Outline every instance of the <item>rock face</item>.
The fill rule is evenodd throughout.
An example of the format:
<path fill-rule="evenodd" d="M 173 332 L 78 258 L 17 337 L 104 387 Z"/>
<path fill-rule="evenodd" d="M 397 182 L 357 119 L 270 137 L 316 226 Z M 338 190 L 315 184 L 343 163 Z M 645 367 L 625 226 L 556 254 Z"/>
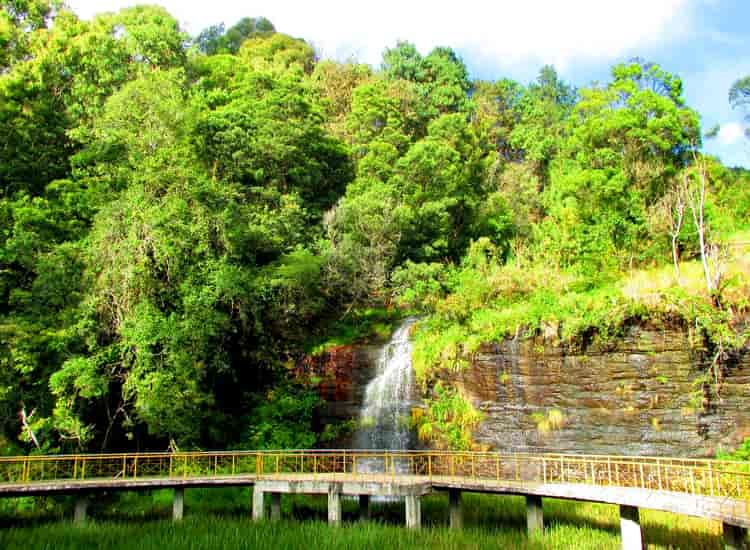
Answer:
<path fill-rule="evenodd" d="M 566 452 L 601 454 L 711 456 L 719 446 L 726 448 L 734 446 L 750 435 L 750 353 L 725 367 L 718 398 L 714 395 L 708 400 L 694 381 L 706 370 L 707 364 L 703 354 L 692 350 L 687 334 L 678 330 L 632 327 L 625 336 L 604 350 L 593 346 L 576 352 L 551 345 L 548 340 L 540 339 L 484 345 L 475 356 L 470 367 L 458 373 L 446 375 L 453 384 L 461 387 L 486 417 L 473 435 L 477 442 L 505 452 Z M 327 421 L 357 418 L 364 396 L 365 386 L 374 375 L 378 346 L 339 347 L 321 356 L 306 360 L 300 369 L 320 378 L 320 393 L 328 402 Z M 343 440 L 335 443 L 344 446 L 351 442 Z"/>
<path fill-rule="evenodd" d="M 706 371 L 708 364 L 701 353 L 692 351 L 688 337 L 684 332 L 633 327 L 609 349 L 588 348 L 581 352 L 574 352 L 546 344 L 542 339 L 484 346 L 475 357 L 470 368 L 453 377 L 453 382 L 463 387 L 486 417 L 474 435 L 476 441 L 508 452 L 574 452 L 578 453 L 680 456 L 712 456 L 718 446 L 733 447 L 750 434 L 750 356 L 746 354 L 725 367 L 718 397 L 710 391 L 703 392 L 695 380 Z"/>
<path fill-rule="evenodd" d="M 297 368 L 297 376 L 307 378 L 314 377 L 320 380 L 317 387 L 321 396 L 327 403 L 322 420 L 325 423 L 357 418 L 364 401 L 366 386 L 375 375 L 380 345 L 363 345 L 353 346 L 349 345 L 334 348 L 317 356 L 305 358 Z"/>

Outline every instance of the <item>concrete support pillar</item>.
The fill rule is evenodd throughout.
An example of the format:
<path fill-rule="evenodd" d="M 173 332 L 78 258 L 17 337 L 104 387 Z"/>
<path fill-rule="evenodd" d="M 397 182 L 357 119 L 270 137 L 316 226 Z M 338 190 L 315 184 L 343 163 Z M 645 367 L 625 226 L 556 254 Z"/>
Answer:
<path fill-rule="evenodd" d="M 265 512 L 264 495 L 265 497 L 264 491 L 256 485 L 253 489 L 252 510 L 252 517 L 254 521 L 260 521 L 264 520 Z"/>
<path fill-rule="evenodd" d="M 639 511 L 637 507 L 622 505 L 620 507 L 620 519 L 622 546 L 623 550 L 643 550 L 644 546 L 642 530 L 640 524 Z"/>
<path fill-rule="evenodd" d="M 370 495 L 359 495 L 359 517 L 360 521 L 366 521 L 370 519 Z"/>
<path fill-rule="evenodd" d="M 460 490 L 452 489 L 449 492 L 449 511 L 450 527 L 453 529 L 460 529 L 463 525 L 462 497 L 462 493 Z"/>
<path fill-rule="evenodd" d="M 417 529 L 421 528 L 421 498 L 416 495 L 409 495 L 405 497 L 405 504 L 406 526 L 408 528 Z"/>
<path fill-rule="evenodd" d="M 271 494 L 271 520 L 276 521 L 280 520 L 281 516 L 281 493 L 275 492 Z"/>
<path fill-rule="evenodd" d="M 87 520 L 87 512 L 89 501 L 87 496 L 78 496 L 75 501 L 74 514 L 74 523 L 79 525 L 85 523 Z"/>
<path fill-rule="evenodd" d="M 341 524 L 342 516 L 342 506 L 340 489 L 338 485 L 332 484 L 328 492 L 328 525 L 337 526 Z"/>
<path fill-rule="evenodd" d="M 178 521 L 182 520 L 183 516 L 184 508 L 184 488 L 175 488 L 173 495 L 173 520 Z"/>
<path fill-rule="evenodd" d="M 543 531 L 543 508 L 542 499 L 540 496 L 532 495 L 527 495 L 526 498 L 527 526 L 527 531 L 528 535 L 532 535 L 534 533 Z"/>
<path fill-rule="evenodd" d="M 737 526 L 724 523 L 723 526 L 723 533 L 725 550 L 747 550 L 748 544 L 747 529 Z"/>

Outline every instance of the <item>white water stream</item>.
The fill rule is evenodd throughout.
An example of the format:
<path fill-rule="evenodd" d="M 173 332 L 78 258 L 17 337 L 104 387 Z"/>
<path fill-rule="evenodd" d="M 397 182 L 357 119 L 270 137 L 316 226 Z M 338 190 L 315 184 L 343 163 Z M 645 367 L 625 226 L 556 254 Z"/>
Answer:
<path fill-rule="evenodd" d="M 363 407 L 360 413 L 359 427 L 354 439 L 355 447 L 359 449 L 408 450 L 413 442 L 412 435 L 409 424 L 411 409 L 415 402 L 414 374 L 411 361 L 412 345 L 409 339 L 409 333 L 417 319 L 408 317 L 400 326 L 392 336 L 389 342 L 382 347 L 378 354 L 376 376 L 367 384 Z M 382 460 L 365 460 L 357 469 L 362 472 L 383 470 Z M 397 462 L 396 468 L 400 469 Z"/>

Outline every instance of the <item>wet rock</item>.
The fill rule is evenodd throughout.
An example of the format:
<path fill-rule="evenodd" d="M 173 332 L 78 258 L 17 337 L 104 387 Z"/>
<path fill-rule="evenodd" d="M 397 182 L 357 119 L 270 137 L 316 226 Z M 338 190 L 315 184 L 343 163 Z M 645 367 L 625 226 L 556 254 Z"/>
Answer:
<path fill-rule="evenodd" d="M 559 344 L 549 328 L 550 337 L 485 344 L 477 351 L 468 369 L 443 375 L 461 385 L 486 417 L 473 435 L 479 444 L 507 452 L 562 452 L 645 455 L 711 456 L 718 447 L 731 448 L 750 435 L 750 354 L 745 353 L 725 368 L 719 394 L 706 399 L 694 382 L 708 365 L 702 350 L 693 349 L 685 331 L 647 327 L 632 327 L 615 343 L 572 350 Z M 365 386 L 374 375 L 378 346 L 345 346 L 305 361 L 298 368 L 320 378 L 319 390 L 328 403 L 326 421 L 356 418 L 363 402 Z M 553 429 L 544 429 L 544 419 L 559 412 L 564 420 Z"/>

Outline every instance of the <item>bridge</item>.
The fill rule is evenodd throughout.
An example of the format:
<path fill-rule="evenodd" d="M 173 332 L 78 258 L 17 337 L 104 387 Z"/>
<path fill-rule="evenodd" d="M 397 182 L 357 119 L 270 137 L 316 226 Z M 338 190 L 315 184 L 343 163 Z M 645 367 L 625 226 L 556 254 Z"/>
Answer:
<path fill-rule="evenodd" d="M 451 528 L 462 526 L 461 492 L 489 493 L 526 496 L 527 528 L 530 533 L 543 529 L 542 498 L 550 498 L 597 502 L 619 505 L 623 549 L 644 548 L 638 509 L 652 509 L 722 521 L 726 549 L 746 548 L 750 516 L 750 467 L 749 463 L 698 459 L 556 454 L 510 454 L 487 452 L 307 450 L 285 451 L 247 451 L 110 454 L 0 457 L 0 497 L 64 494 L 77 494 L 74 521 L 85 521 L 90 497 L 100 491 L 132 491 L 166 488 L 174 489 L 173 518 L 179 521 L 183 517 L 185 489 L 197 487 L 253 486 L 252 517 L 256 522 L 267 518 L 266 495 L 270 494 L 270 520 L 279 519 L 282 493 L 327 494 L 329 524 L 341 524 L 341 496 L 359 497 L 361 518 L 368 517 L 371 496 L 386 496 L 404 498 L 407 528 L 421 527 L 421 497 L 437 491 L 449 494 Z"/>

